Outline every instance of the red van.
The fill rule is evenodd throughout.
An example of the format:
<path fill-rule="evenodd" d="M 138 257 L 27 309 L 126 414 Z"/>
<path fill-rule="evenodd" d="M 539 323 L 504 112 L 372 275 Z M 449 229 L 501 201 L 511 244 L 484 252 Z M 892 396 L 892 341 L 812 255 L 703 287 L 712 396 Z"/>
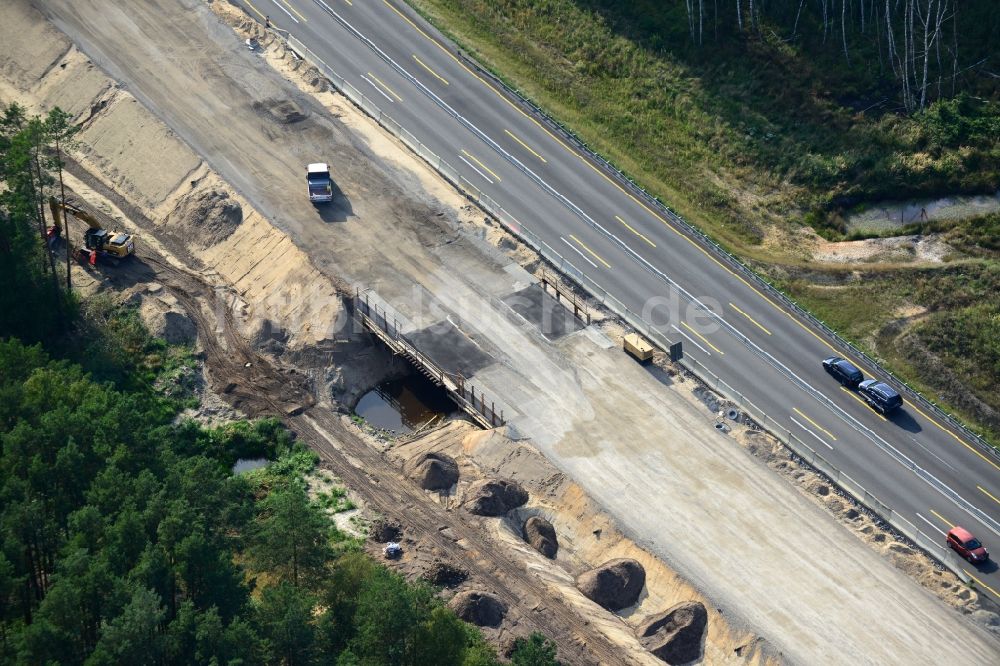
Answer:
<path fill-rule="evenodd" d="M 958 526 L 954 526 L 947 534 L 947 545 L 953 549 L 965 559 L 974 564 L 984 563 L 989 559 L 989 555 L 984 546 L 967 530 Z"/>

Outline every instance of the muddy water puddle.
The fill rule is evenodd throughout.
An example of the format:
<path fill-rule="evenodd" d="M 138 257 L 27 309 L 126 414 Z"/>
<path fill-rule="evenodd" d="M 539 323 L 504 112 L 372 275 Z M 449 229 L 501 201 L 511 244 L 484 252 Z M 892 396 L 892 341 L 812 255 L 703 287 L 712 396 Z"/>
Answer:
<path fill-rule="evenodd" d="M 930 200 L 890 201 L 882 202 L 868 206 L 863 210 L 848 214 L 847 219 L 849 231 L 884 232 L 910 224 L 927 221 L 955 221 L 979 216 L 994 212 L 1000 211 L 1000 192 L 992 195 L 965 196 L 961 195 Z"/>
<path fill-rule="evenodd" d="M 442 388 L 435 385 L 421 375 L 411 375 L 402 378 L 382 383 L 361 397 L 354 410 L 357 415 L 363 418 L 372 426 L 402 434 L 411 433 L 432 420 L 437 421 L 456 411 L 456 407 Z"/>
<path fill-rule="evenodd" d="M 269 464 L 269 460 L 265 458 L 242 458 L 237 460 L 232 469 L 233 474 L 238 474 L 256 469 L 262 468 Z"/>

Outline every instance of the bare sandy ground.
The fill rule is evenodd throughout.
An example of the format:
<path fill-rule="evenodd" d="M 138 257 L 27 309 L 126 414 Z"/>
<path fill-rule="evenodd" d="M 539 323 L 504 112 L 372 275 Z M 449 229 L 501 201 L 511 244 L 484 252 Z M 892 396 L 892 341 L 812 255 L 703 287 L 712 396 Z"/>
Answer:
<path fill-rule="evenodd" d="M 492 352 L 495 363 L 483 369 L 480 380 L 510 406 L 518 428 L 616 520 L 635 543 L 663 559 L 703 594 L 740 633 L 751 627 L 791 661 L 802 663 L 942 663 L 957 655 L 990 663 L 997 657 L 997 642 L 918 586 L 773 473 L 713 429 L 706 415 L 651 373 L 634 365 L 592 328 L 551 343 L 511 320 L 498 298 L 524 285 L 527 278 L 459 230 L 468 217 L 460 198 L 439 185 L 422 167 L 336 99 L 324 98 L 342 119 L 285 81 L 199 2 L 102 3 L 52 0 L 43 7 L 83 50 L 164 121 L 171 133 L 149 130 L 161 153 L 180 149 L 175 144 L 187 144 L 289 239 L 284 252 L 308 254 L 307 277 L 323 275 L 331 285 L 344 278 L 371 287 L 415 324 L 453 314 Z M 71 48 L 16 12 L 4 8 L 4 43 L 15 53 L 22 38 L 31 38 L 32 68 L 8 61 L 1 70 L 10 85 L 34 86 L 36 77 L 56 66 Z M 154 210 L 187 180 L 198 180 L 199 166 L 181 152 L 164 156 L 137 151 L 129 160 L 158 159 L 160 182 L 139 166 L 134 181 L 123 167 L 115 181 Z M 314 158 L 316 145 L 328 145 L 343 195 L 331 212 L 321 216 L 302 196 L 301 165 Z M 252 241 L 253 222 L 234 254 L 217 256 L 215 270 L 230 270 L 233 283 L 286 262 L 277 251 L 283 241 L 262 229 L 276 243 Z M 272 290 L 276 279 L 293 302 L 301 296 L 284 272 L 269 277 Z M 106 139 L 104 155 L 92 155 L 93 163 L 122 164 Z M 679 594 L 657 596 L 656 605 L 687 600 Z M 435 306 L 416 308 L 415 293 Z M 289 123 L 288 102 L 302 118 Z M 248 263 L 240 272 L 233 267 L 242 255 Z M 331 311 L 315 325 L 325 326 L 335 314 Z M 663 610 L 650 604 L 640 615 Z M 125 153 L 128 140 L 115 147 Z M 96 83 L 87 90 L 102 94 Z"/>

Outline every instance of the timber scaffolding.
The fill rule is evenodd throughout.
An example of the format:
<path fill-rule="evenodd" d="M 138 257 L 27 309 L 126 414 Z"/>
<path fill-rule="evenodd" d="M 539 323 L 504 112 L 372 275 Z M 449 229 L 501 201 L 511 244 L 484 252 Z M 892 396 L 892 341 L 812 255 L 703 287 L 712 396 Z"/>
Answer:
<path fill-rule="evenodd" d="M 448 373 L 442 369 L 421 352 L 403 335 L 395 318 L 390 322 L 388 313 L 376 304 L 370 303 L 367 292 L 363 297 L 357 290 L 354 302 L 355 315 L 366 329 L 377 337 L 396 355 L 400 355 L 408 359 L 419 372 L 436 385 L 444 388 L 455 403 L 481 426 L 487 429 L 505 425 L 503 409 L 497 412 L 494 401 L 487 402 L 484 391 L 477 392 L 475 386 L 467 382 L 463 375 Z"/>

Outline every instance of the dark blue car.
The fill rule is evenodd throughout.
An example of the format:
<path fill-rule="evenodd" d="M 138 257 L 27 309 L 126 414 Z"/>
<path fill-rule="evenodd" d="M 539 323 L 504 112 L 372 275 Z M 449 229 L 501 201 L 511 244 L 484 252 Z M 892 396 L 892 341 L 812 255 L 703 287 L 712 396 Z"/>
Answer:
<path fill-rule="evenodd" d="M 874 409 L 882 414 L 886 414 L 902 406 L 903 401 L 899 393 L 894 389 L 885 383 L 870 379 L 860 383 L 858 387 L 858 391 L 869 405 Z"/>
<path fill-rule="evenodd" d="M 825 370 L 840 381 L 841 384 L 853 389 L 857 388 L 864 378 L 862 372 L 856 367 L 848 361 L 840 357 L 832 357 L 824 359 L 822 363 Z"/>

